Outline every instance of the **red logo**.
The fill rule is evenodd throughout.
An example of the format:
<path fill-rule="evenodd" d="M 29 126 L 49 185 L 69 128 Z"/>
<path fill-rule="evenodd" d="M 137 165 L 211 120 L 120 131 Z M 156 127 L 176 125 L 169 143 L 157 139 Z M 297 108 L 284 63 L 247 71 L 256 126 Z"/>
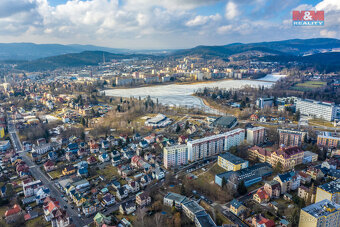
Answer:
<path fill-rule="evenodd" d="M 305 26 L 312 25 L 324 25 L 324 11 L 293 11 L 293 15 L 292 13 L 293 19 L 293 25 L 301 25 Z"/>

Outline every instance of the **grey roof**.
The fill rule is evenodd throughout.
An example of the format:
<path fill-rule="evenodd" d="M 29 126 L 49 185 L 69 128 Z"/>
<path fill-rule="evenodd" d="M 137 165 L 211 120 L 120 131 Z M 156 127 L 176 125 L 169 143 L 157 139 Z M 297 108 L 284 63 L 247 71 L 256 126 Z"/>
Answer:
<path fill-rule="evenodd" d="M 170 192 L 164 197 L 165 199 L 174 200 L 175 202 L 182 203 L 186 198 L 186 197 L 182 195 L 175 193 Z"/>
<path fill-rule="evenodd" d="M 232 116 L 223 116 L 218 118 L 211 124 L 214 126 L 218 126 L 227 127 L 229 128 L 233 126 L 237 121 L 236 117 Z"/>
<path fill-rule="evenodd" d="M 246 162 L 246 161 L 239 157 L 232 154 L 228 152 L 227 152 L 223 154 L 218 155 L 221 157 L 236 165 L 239 164 Z"/>
<path fill-rule="evenodd" d="M 209 214 L 208 214 L 204 211 L 200 211 L 200 212 L 196 214 L 196 218 L 197 222 L 201 225 L 199 226 L 206 227 L 215 227 L 216 225 L 212 219 Z"/>
<path fill-rule="evenodd" d="M 195 214 L 201 211 L 204 211 L 204 208 L 199 205 L 196 201 L 190 200 L 189 201 L 182 204 L 182 206 L 187 208 L 188 209 L 193 213 Z"/>
<path fill-rule="evenodd" d="M 337 179 L 337 180 L 329 182 L 329 183 L 324 184 L 318 187 L 328 192 L 333 194 L 337 192 L 340 192 L 340 179 Z"/>
<path fill-rule="evenodd" d="M 309 214 L 315 217 L 326 216 L 327 216 L 339 211 L 340 209 L 340 205 L 337 204 L 326 199 L 324 200 L 323 200 L 314 204 L 313 204 L 301 209 L 303 210 Z M 328 208 L 333 208 L 331 209 L 326 209 Z"/>

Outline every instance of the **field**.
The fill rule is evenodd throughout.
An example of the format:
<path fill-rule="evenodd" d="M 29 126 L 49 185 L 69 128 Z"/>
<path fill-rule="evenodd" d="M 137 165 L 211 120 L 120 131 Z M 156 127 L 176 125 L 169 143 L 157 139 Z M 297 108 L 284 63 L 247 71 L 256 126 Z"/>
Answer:
<path fill-rule="evenodd" d="M 327 84 L 326 82 L 318 81 L 307 81 L 303 83 L 299 83 L 293 86 L 292 89 L 296 90 L 300 90 L 302 91 L 314 89 L 323 87 Z"/>

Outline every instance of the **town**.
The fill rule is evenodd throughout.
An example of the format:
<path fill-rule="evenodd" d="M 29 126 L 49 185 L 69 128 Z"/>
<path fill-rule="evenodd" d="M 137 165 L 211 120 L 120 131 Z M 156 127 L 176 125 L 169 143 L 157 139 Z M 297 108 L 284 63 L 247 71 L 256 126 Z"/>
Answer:
<path fill-rule="evenodd" d="M 329 226 L 338 226 L 340 222 L 340 135 L 339 131 L 340 110 L 338 96 L 331 97 L 331 92 L 339 92 L 339 75 L 305 71 L 303 76 L 297 77 L 294 71 L 274 62 L 260 63 L 254 62 L 235 68 L 211 61 L 188 57 L 172 63 L 151 62 L 144 59 L 129 59 L 106 61 L 103 54 L 103 62 L 97 66 L 35 73 L 20 72 L 11 65 L 4 66 L 1 88 L 0 139 L 1 197 L 0 212 L 2 225 L 17 226 L 21 225 L 62 227 L 67 226 L 240 226 L 319 226 L 326 221 Z M 133 86 L 151 90 L 163 82 L 168 85 L 227 80 L 244 81 L 265 80 L 267 74 L 280 75 L 277 81 L 270 81 L 274 86 L 244 87 L 237 89 L 206 88 L 197 90 L 192 96 L 203 101 L 214 113 L 190 106 L 169 106 L 152 97 L 129 97 L 107 95 L 110 89 L 128 89 Z M 286 91 L 275 89 L 283 84 L 290 84 Z"/>

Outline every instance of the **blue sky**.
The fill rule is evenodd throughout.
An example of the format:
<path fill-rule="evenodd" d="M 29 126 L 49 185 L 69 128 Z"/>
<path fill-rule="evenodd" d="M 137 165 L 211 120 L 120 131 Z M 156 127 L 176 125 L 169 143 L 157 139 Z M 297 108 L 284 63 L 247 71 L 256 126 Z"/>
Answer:
<path fill-rule="evenodd" d="M 222 45 L 237 42 L 254 42 L 301 38 L 312 38 L 321 37 L 340 38 L 340 0 L 199 0 L 89 0 L 85 1 L 77 0 L 0 0 L 0 42 L 26 42 L 71 44 L 69 43 L 90 44 L 120 48 L 141 49 L 167 49 L 186 48 L 201 45 Z M 325 26 L 319 27 L 292 27 L 291 12 L 296 9 L 301 10 L 325 10 Z"/>

